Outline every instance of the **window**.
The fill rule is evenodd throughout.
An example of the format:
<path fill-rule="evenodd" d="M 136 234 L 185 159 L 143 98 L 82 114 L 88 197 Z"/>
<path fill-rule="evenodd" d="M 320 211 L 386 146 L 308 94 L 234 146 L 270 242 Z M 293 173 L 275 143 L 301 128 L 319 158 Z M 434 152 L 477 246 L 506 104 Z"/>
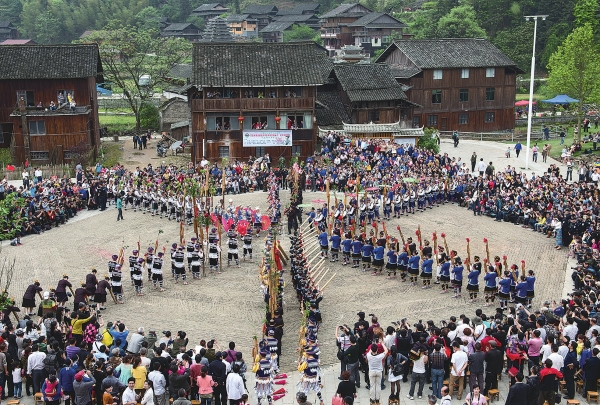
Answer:
<path fill-rule="evenodd" d="M 289 115 L 288 114 L 287 119 L 284 127 L 282 122 L 281 126 L 281 129 L 302 129 L 306 127 L 305 126 L 304 115 L 300 115 L 301 114 L 297 113 L 298 115 Z M 305 128 L 310 128 L 311 127 L 307 127 Z"/>
<path fill-rule="evenodd" d="M 219 146 L 219 150 L 218 148 L 219 154 L 219 158 L 228 158 L 229 156 L 229 146 Z"/>
<path fill-rule="evenodd" d="M 420 127 L 420 116 L 414 116 L 413 119 L 413 127 L 415 128 Z"/>
<path fill-rule="evenodd" d="M 442 78 L 442 70 L 440 69 L 435 69 L 433 72 L 433 79 L 436 80 L 441 80 Z"/>
<path fill-rule="evenodd" d="M 267 116 L 255 116 L 251 117 L 251 128 L 260 130 L 263 129 L 268 129 L 268 127 Z"/>
<path fill-rule="evenodd" d="M 458 119 L 458 124 L 461 125 L 468 124 L 468 114 L 459 114 Z"/>
<path fill-rule="evenodd" d="M 66 159 L 72 159 L 74 155 L 75 154 L 71 151 L 65 150 L 63 152 L 63 158 Z"/>
<path fill-rule="evenodd" d="M 47 151 L 32 151 L 31 153 L 30 151 L 31 159 L 34 160 L 49 160 L 49 152 Z"/>
<path fill-rule="evenodd" d="M 494 101 L 495 97 L 495 88 L 491 87 L 492 88 L 486 88 L 486 101 Z"/>
<path fill-rule="evenodd" d="M 436 115 L 428 115 L 428 126 L 431 127 L 437 126 L 438 122 L 438 116 Z"/>
<path fill-rule="evenodd" d="M 34 93 L 33 91 L 26 91 L 22 90 L 16 92 L 17 99 L 17 103 L 20 103 L 19 102 L 22 97 L 25 101 L 26 106 L 35 106 Z"/>
<path fill-rule="evenodd" d="M 237 115 L 235 116 L 223 116 L 222 113 L 208 113 L 207 118 L 206 129 L 214 131 L 215 130 L 239 130 L 239 123 Z"/>
<path fill-rule="evenodd" d="M 486 68 L 486 76 L 487 78 L 491 78 L 495 77 L 495 68 Z"/>
<path fill-rule="evenodd" d="M 459 98 L 460 102 L 468 102 L 468 98 L 469 93 L 468 89 L 460 89 L 459 92 Z"/>
<path fill-rule="evenodd" d="M 69 90 L 61 89 L 62 90 L 57 90 L 57 100 L 59 105 L 65 103 L 75 100 L 74 96 L 74 92 L 73 90 Z"/>
<path fill-rule="evenodd" d="M 44 121 L 29 121 L 29 131 L 30 135 L 42 135 L 46 134 L 45 123 Z"/>
<path fill-rule="evenodd" d="M 432 90 L 432 104 L 441 104 L 442 96 L 442 90 Z"/>
<path fill-rule="evenodd" d="M 485 123 L 493 123 L 495 118 L 495 113 L 493 112 L 486 112 L 485 115 Z"/>
<path fill-rule="evenodd" d="M 302 149 L 300 145 L 292 145 L 292 156 L 300 156 L 302 151 Z"/>
<path fill-rule="evenodd" d="M 265 147 L 256 147 L 255 150 L 255 155 L 256 157 L 260 157 L 265 156 L 266 152 L 266 151 Z"/>
<path fill-rule="evenodd" d="M 289 87 L 291 88 L 286 88 L 284 95 L 287 98 L 302 97 L 302 87 Z"/>
<path fill-rule="evenodd" d="M 465 68 L 461 70 L 461 79 L 468 79 L 469 77 L 469 73 L 470 73 L 468 68 Z"/>
<path fill-rule="evenodd" d="M 374 122 L 378 122 L 379 120 L 379 111 L 377 110 L 373 111 L 369 111 L 368 117 L 369 115 L 369 121 Z"/>

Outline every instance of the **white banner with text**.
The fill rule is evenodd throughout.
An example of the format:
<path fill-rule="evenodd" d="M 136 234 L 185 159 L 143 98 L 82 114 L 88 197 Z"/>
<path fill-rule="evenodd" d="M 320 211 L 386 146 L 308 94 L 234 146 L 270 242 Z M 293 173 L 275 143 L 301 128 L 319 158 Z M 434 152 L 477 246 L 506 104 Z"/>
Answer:
<path fill-rule="evenodd" d="M 281 147 L 292 146 L 292 130 L 243 130 L 243 147 Z"/>

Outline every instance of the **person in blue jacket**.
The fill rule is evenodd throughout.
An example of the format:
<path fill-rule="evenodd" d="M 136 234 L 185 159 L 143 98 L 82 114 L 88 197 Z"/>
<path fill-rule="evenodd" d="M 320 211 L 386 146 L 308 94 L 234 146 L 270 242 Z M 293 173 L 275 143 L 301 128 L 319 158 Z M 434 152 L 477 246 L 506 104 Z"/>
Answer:
<path fill-rule="evenodd" d="M 467 289 L 469 293 L 470 302 L 475 302 L 477 298 L 479 290 L 479 277 L 481 273 L 482 265 L 479 256 L 474 256 L 474 262 L 471 266 L 470 271 L 467 276 L 468 278 L 468 282 Z"/>
<path fill-rule="evenodd" d="M 339 251 L 341 243 L 340 229 L 335 229 L 329 240 L 331 243 L 331 262 L 336 262 L 339 258 Z"/>
<path fill-rule="evenodd" d="M 452 283 L 454 291 L 454 295 L 453 298 L 457 298 L 461 296 L 462 289 L 463 273 L 464 269 L 461 258 L 457 256 L 454 259 L 454 265 L 451 270 L 452 276 Z"/>
<path fill-rule="evenodd" d="M 500 303 L 500 308 L 507 308 L 509 299 L 510 299 L 511 285 L 513 277 L 510 271 L 505 271 L 503 277 L 498 283 L 499 285 L 498 296 Z"/>
<path fill-rule="evenodd" d="M 387 278 L 391 280 L 391 275 L 393 272 L 393 277 L 396 278 L 397 267 L 398 257 L 396 249 L 397 249 L 398 245 L 395 238 L 392 237 L 391 241 L 389 244 L 389 249 L 387 253 L 387 260 L 386 267 L 388 275 Z"/>
<path fill-rule="evenodd" d="M 343 260 L 342 265 L 345 266 L 350 263 L 350 259 L 352 242 L 351 235 L 350 233 L 346 233 L 344 239 L 341 243 Z"/>
<path fill-rule="evenodd" d="M 363 245 L 361 241 L 360 236 L 357 235 L 352 243 L 351 248 L 352 246 L 352 268 L 358 268 L 361 256 L 361 253 Z"/>
<path fill-rule="evenodd" d="M 328 235 L 326 231 L 324 231 L 319 234 L 318 238 L 321 249 L 321 257 L 328 257 Z"/>
<path fill-rule="evenodd" d="M 533 270 L 529 270 L 526 278 L 527 282 L 527 307 L 531 309 L 532 303 L 532 301 L 535 296 L 534 289 L 536 278 L 534 273 Z"/>
<path fill-rule="evenodd" d="M 484 306 L 489 306 L 491 302 L 492 306 L 495 300 L 495 296 L 497 289 L 497 273 L 493 266 L 488 266 L 486 274 L 484 276 L 484 294 L 486 302 Z"/>
<path fill-rule="evenodd" d="M 363 244 L 361 252 L 362 254 L 362 263 L 363 271 L 370 271 L 371 267 L 372 256 L 373 250 L 374 249 L 372 240 L 368 239 L 364 245 Z"/>
<path fill-rule="evenodd" d="M 416 284 L 417 279 L 419 275 L 420 260 L 420 256 L 418 252 L 415 250 L 410 257 L 408 261 L 408 269 L 409 277 L 412 287 Z"/>
<path fill-rule="evenodd" d="M 522 275 L 520 279 L 520 282 L 516 285 L 515 290 L 515 301 L 524 305 L 526 305 L 527 301 L 527 280 L 526 276 Z"/>
<path fill-rule="evenodd" d="M 372 275 L 381 275 L 383 267 L 384 262 L 385 248 L 384 249 L 385 240 L 381 241 L 378 241 L 377 246 L 373 250 L 373 271 Z"/>
<path fill-rule="evenodd" d="M 450 268 L 451 264 L 446 254 L 445 253 L 440 255 L 440 282 L 442 290 L 440 294 L 444 294 L 448 292 L 448 287 L 450 280 Z"/>
<path fill-rule="evenodd" d="M 400 276 L 403 282 L 406 281 L 406 278 L 408 266 L 408 260 L 409 258 L 406 245 L 405 244 L 402 248 L 402 252 L 398 255 L 397 263 L 399 264 L 397 266 L 400 272 Z"/>
<path fill-rule="evenodd" d="M 427 253 L 421 265 L 421 273 L 420 275 L 423 282 L 422 289 L 427 289 L 431 288 L 432 270 L 433 264 L 433 260 L 431 257 L 432 253 Z"/>

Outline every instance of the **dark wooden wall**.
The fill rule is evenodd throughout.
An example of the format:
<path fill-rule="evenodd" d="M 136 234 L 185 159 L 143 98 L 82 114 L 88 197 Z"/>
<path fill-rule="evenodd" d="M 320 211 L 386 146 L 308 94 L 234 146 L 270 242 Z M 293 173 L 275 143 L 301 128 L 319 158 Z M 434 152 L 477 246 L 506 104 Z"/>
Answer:
<path fill-rule="evenodd" d="M 99 141 L 99 125 L 97 108 L 96 77 L 87 78 L 39 80 L 0 80 L 0 124 L 8 127 L 12 126 L 14 140 L 12 144 L 16 164 L 22 164 L 25 159 L 25 153 L 23 141 L 21 117 L 10 117 L 13 112 L 18 111 L 17 102 L 17 91 L 34 91 L 34 104 L 41 101 L 44 108 L 48 107 L 51 101 L 57 102 L 57 95 L 59 90 L 72 90 L 78 107 L 89 106 L 89 112 L 78 114 L 60 114 L 49 112 L 44 114 L 27 117 L 32 120 L 45 120 L 46 135 L 31 136 L 30 151 L 47 151 L 52 152 L 56 148 L 67 151 L 84 140 L 93 149 L 95 158 Z M 63 155 L 61 151 L 58 163 L 63 163 Z"/>

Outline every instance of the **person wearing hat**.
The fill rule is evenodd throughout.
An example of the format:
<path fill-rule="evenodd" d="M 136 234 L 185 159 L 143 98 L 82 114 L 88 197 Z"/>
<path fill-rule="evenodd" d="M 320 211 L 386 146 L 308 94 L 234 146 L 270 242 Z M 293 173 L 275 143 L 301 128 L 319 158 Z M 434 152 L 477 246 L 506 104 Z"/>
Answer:
<path fill-rule="evenodd" d="M 220 275 L 219 266 L 219 258 L 221 249 L 219 245 L 218 246 L 219 240 L 217 233 L 217 228 L 213 227 L 210 232 L 208 236 L 208 247 L 209 267 L 211 274 L 213 271 Z"/>
<path fill-rule="evenodd" d="M 494 267 L 490 265 L 487 267 L 487 271 L 484 277 L 484 292 L 485 302 L 484 306 L 489 306 L 490 304 L 494 305 L 495 296 L 497 292 L 498 287 L 497 286 L 497 281 L 499 269 L 498 273 Z M 496 262 L 498 265 L 500 263 Z"/>
<path fill-rule="evenodd" d="M 90 370 L 83 371 L 83 370 L 75 374 L 75 380 L 73 383 L 74 400 L 74 404 L 81 405 L 92 405 L 91 389 L 96 382 L 95 378 L 93 376 Z"/>
<path fill-rule="evenodd" d="M 246 259 L 247 254 L 249 257 L 250 262 L 252 262 L 252 236 L 253 238 L 252 231 L 252 230 L 249 226 L 246 230 L 246 234 L 243 237 L 243 258 L 244 262 Z"/>
<path fill-rule="evenodd" d="M 321 380 L 321 373 L 319 365 L 318 350 L 314 347 L 305 350 L 305 359 L 306 367 L 303 368 L 299 384 L 299 391 L 307 395 L 310 391 L 314 391 L 319 399 L 320 405 L 324 405 L 324 403 L 321 392 L 322 387 Z"/>
<path fill-rule="evenodd" d="M 41 316 L 44 316 L 49 313 L 55 313 L 57 308 L 56 301 L 51 296 L 49 291 L 45 291 L 43 295 L 43 299 L 41 302 L 40 306 L 41 312 Z"/>
<path fill-rule="evenodd" d="M 139 255 L 139 250 L 135 249 L 129 257 L 128 259 L 130 272 L 131 285 L 134 285 L 134 276 L 133 278 L 135 264 L 136 265 L 138 263 Z"/>
<path fill-rule="evenodd" d="M 151 265 L 151 277 L 152 283 L 154 288 L 157 289 L 161 292 L 165 291 L 163 287 L 163 275 L 162 268 L 164 263 L 163 260 L 163 252 L 158 252 L 158 254 L 153 257 Z M 183 255 L 181 251 L 181 256 L 181 265 L 183 265 Z"/>
<path fill-rule="evenodd" d="M 408 259 L 408 272 L 410 281 L 412 286 L 416 285 L 417 279 L 419 275 L 419 271 L 420 263 L 421 258 L 419 253 L 416 249 L 412 250 Z"/>
<path fill-rule="evenodd" d="M 30 284 L 27 288 L 23 296 L 22 305 L 25 309 L 26 315 L 34 315 L 34 308 L 36 307 L 36 303 L 35 299 L 36 295 L 41 293 L 44 290 L 40 286 L 40 282 L 34 279 L 34 283 Z"/>
<path fill-rule="evenodd" d="M 232 260 L 235 260 L 236 267 L 240 267 L 239 261 L 238 250 L 238 235 L 235 231 L 235 226 L 232 224 L 227 234 L 228 242 L 227 240 L 228 251 L 227 266 L 230 266 Z"/>
<path fill-rule="evenodd" d="M 255 391 L 257 395 L 258 403 L 260 405 L 263 399 L 267 399 L 268 403 L 272 404 L 273 385 L 272 374 L 272 362 L 266 358 L 269 354 L 268 349 L 264 348 L 259 351 L 259 360 L 257 365 L 256 362 L 254 366 L 255 374 Z"/>
<path fill-rule="evenodd" d="M 439 274 L 439 278 L 441 286 L 442 291 L 439 293 L 444 294 L 448 292 L 448 287 L 451 279 L 450 274 L 451 268 L 451 264 L 450 260 L 446 254 L 441 254 L 439 259 L 440 269 Z"/>
<path fill-rule="evenodd" d="M 147 281 L 151 281 L 152 275 L 152 267 L 155 256 L 154 248 L 153 247 L 149 247 L 148 246 L 147 251 L 144 255 L 145 259 L 145 265 L 147 272 L 147 277 L 148 277 Z"/>
<path fill-rule="evenodd" d="M 115 264 L 115 265 L 110 273 L 111 287 L 113 293 L 117 300 L 120 305 L 124 303 L 123 295 L 122 280 L 121 264 Z"/>
<path fill-rule="evenodd" d="M 262 228 L 262 220 L 259 206 L 255 206 L 255 210 L 253 213 L 253 225 L 257 236 L 258 236 Z"/>
<path fill-rule="evenodd" d="M 204 255 L 202 246 L 198 242 L 194 246 L 194 250 L 190 253 L 191 263 L 190 261 L 191 267 L 192 277 L 195 279 L 200 279 L 200 269 L 204 260 Z"/>
<path fill-rule="evenodd" d="M 185 256 L 187 260 L 187 270 L 191 272 L 192 255 L 194 251 L 195 246 L 197 243 L 197 239 L 196 237 L 192 237 L 185 245 Z"/>
<path fill-rule="evenodd" d="M 172 257 L 175 263 L 175 283 L 179 283 L 178 282 L 181 277 L 183 284 L 187 284 L 186 277 L 187 279 L 186 271 L 185 262 L 184 264 L 185 259 L 184 246 L 180 244 L 177 249 L 174 253 Z M 162 269 L 161 271 L 161 279 L 162 277 Z"/>

